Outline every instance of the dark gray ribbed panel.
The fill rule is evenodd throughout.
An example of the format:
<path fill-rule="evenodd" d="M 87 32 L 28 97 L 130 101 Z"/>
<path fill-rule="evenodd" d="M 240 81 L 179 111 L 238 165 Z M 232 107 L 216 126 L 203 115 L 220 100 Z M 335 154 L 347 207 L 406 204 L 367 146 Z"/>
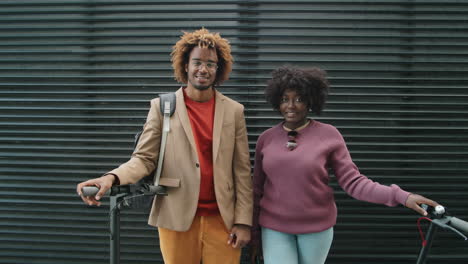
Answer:
<path fill-rule="evenodd" d="M 231 41 L 236 62 L 231 79 L 219 90 L 245 105 L 251 152 L 259 134 L 282 119 L 263 101 L 263 89 L 271 70 L 288 62 L 305 67 L 318 66 L 328 70 L 332 87 L 326 111 L 318 120 L 336 125 L 343 134 L 355 161 L 365 175 L 383 184 L 398 184 L 405 189 L 429 196 L 448 206 L 454 215 L 468 220 L 468 109 L 468 1 L 354 1 L 349 0 L 307 1 L 165 1 L 5 0 L 0 2 L 0 263 L 54 264 L 73 263 L 108 263 L 108 199 L 102 208 L 87 208 L 75 194 L 75 183 L 101 174 L 125 161 L 131 153 L 133 136 L 143 125 L 151 98 L 161 93 L 175 90 L 180 86 L 173 80 L 169 55 L 182 30 L 190 31 L 202 26 L 221 33 Z M 420 244 L 416 227 L 416 215 L 405 208 L 389 208 L 350 199 L 333 181 L 340 213 L 328 264 L 363 263 L 414 263 Z M 122 263 L 162 263 L 155 230 L 146 226 L 146 215 L 125 211 L 122 223 Z M 450 234 L 440 232 L 434 244 L 431 263 L 464 263 L 468 257 L 465 244 Z"/>

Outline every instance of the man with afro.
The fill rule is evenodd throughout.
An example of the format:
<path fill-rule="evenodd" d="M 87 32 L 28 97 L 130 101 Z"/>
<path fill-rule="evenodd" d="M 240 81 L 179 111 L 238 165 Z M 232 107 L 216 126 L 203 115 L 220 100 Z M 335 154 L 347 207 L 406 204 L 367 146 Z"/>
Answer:
<path fill-rule="evenodd" d="M 166 264 L 227 264 L 240 262 L 241 248 L 250 241 L 250 228 L 252 221 L 253 199 L 250 162 L 246 126 L 242 105 L 220 93 L 216 88 L 229 78 L 233 62 L 230 44 L 217 33 L 212 33 L 203 28 L 192 32 L 185 32 L 174 46 L 172 53 L 172 64 L 176 80 L 184 85 L 176 91 L 176 110 L 170 121 L 171 129 L 168 133 L 160 185 L 167 186 L 168 196 L 159 196 L 155 199 L 148 221 L 150 225 L 158 227 L 161 251 Z M 151 101 L 151 107 L 139 141 L 130 160 L 101 177 L 78 184 L 77 189 L 79 195 L 83 186 L 100 186 L 100 192 L 94 197 L 81 196 L 84 202 L 90 205 L 100 205 L 99 199 L 113 185 L 134 183 L 154 171 L 158 159 L 162 124 L 162 116 L 159 109 L 160 101 L 158 97 Z"/>

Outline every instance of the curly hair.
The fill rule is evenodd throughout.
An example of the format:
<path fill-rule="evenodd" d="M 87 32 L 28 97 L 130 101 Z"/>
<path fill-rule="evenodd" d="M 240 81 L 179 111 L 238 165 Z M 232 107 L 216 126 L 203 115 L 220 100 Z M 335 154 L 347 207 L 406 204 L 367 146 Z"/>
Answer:
<path fill-rule="evenodd" d="M 325 105 L 326 100 L 328 96 L 329 86 L 326 71 L 319 68 L 312 68 L 304 69 L 293 66 L 288 65 L 275 69 L 272 73 L 272 78 L 267 82 L 267 86 L 265 90 L 266 101 L 269 102 L 275 110 L 279 110 L 281 98 L 286 90 L 292 90 L 297 92 L 305 102 L 307 102 L 308 109 L 312 110 L 315 114 L 320 115 Z"/>
<path fill-rule="evenodd" d="M 231 54 L 231 48 L 228 40 L 221 37 L 219 33 L 211 33 L 208 29 L 203 28 L 192 32 L 184 32 L 179 41 L 173 46 L 173 50 L 171 54 L 172 68 L 173 66 L 175 79 L 176 80 L 181 83 L 188 83 L 188 77 L 185 69 L 188 62 L 190 54 L 194 47 L 207 48 L 213 49 L 216 51 L 218 58 L 218 65 L 216 77 L 213 85 L 218 85 L 229 79 L 229 75 L 232 70 L 233 58 Z"/>

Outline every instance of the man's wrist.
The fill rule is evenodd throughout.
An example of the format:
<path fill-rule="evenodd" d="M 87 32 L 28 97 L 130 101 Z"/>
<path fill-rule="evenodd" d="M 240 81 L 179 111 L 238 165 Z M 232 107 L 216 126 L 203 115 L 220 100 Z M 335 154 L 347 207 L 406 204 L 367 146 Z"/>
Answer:
<path fill-rule="evenodd" d="M 113 187 L 115 185 L 120 185 L 120 181 L 117 175 L 113 173 L 107 173 L 103 175 L 103 177 L 106 176 L 114 176 L 112 177 L 113 179 L 112 183 Z"/>

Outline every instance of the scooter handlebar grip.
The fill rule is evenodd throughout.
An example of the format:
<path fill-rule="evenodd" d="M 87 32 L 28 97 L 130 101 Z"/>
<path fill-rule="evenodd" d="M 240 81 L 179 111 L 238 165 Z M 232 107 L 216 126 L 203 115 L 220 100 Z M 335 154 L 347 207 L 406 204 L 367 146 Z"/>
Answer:
<path fill-rule="evenodd" d="M 465 221 L 461 219 L 455 217 L 451 217 L 450 222 L 450 226 L 451 226 L 462 232 L 466 234 L 468 234 L 468 222 Z"/>
<path fill-rule="evenodd" d="M 94 186 L 84 186 L 82 189 L 82 195 L 85 196 L 94 196 L 98 193 L 100 189 L 98 187 Z"/>

